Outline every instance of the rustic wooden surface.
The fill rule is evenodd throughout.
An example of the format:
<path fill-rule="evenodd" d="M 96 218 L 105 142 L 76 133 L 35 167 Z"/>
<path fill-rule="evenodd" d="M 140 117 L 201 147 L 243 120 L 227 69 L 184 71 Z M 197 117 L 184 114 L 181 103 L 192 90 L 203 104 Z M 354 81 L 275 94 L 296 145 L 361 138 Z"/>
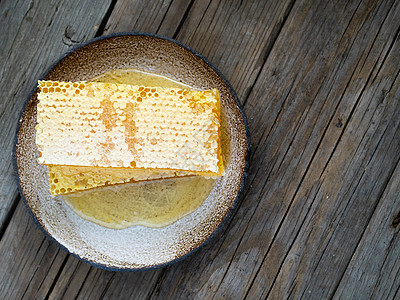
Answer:
<path fill-rule="evenodd" d="M 400 84 L 400 2 L 393 0 L 306 1 L 294 0 L 275 1 L 171 0 L 45 1 L 0 0 L 0 239 L 0 299 L 266 299 L 400 299 Z M 12 161 L 12 152 L 18 116 L 37 79 L 57 58 L 73 46 L 98 36 L 121 31 L 146 31 L 176 38 L 206 56 L 231 82 L 245 108 L 252 136 L 249 177 L 238 208 L 225 230 L 204 247 L 183 261 L 162 269 L 133 273 L 109 272 L 92 267 L 65 253 L 43 235 L 30 218 L 19 196 Z"/>

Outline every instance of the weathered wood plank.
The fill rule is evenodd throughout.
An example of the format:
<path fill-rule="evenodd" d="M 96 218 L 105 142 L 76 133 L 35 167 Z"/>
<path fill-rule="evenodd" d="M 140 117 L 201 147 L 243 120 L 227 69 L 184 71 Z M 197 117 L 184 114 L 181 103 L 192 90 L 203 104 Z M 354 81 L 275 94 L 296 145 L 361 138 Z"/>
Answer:
<path fill-rule="evenodd" d="M 152 270 L 139 273 L 128 274 L 122 273 L 116 273 L 112 281 L 110 281 L 108 286 L 104 290 L 104 299 L 148 299 L 151 292 L 161 274 L 162 277 L 164 270 Z M 81 296 L 85 296 L 85 291 L 82 291 L 79 298 L 83 299 Z"/>
<path fill-rule="evenodd" d="M 71 256 L 69 256 L 67 261 L 54 287 L 48 295 L 49 299 L 61 299 L 65 298 L 74 299 L 79 292 L 88 274 L 91 267 L 87 264 Z"/>
<path fill-rule="evenodd" d="M 7 229 L 6 233 L 0 244 L 0 264 L 2 267 L 2 272 L 0 272 L 0 299 L 23 299 L 44 298 L 48 290 L 51 286 L 61 265 L 66 254 L 62 251 L 56 245 L 46 238 L 33 222 L 27 212 L 22 202 L 20 202 L 17 208 L 15 215 Z"/>
<path fill-rule="evenodd" d="M 67 261 L 60 274 L 59 278 L 54 287 L 49 294 L 49 299 L 61 299 L 65 297 L 75 299 L 127 299 L 131 298 L 138 299 L 146 299 L 151 292 L 158 278 L 163 271 L 161 270 L 153 270 L 144 272 L 128 273 L 106 271 L 90 266 L 71 256 L 69 256 Z"/>
<path fill-rule="evenodd" d="M 182 0 L 174 0 L 170 5 L 159 27 L 156 32 L 159 34 L 169 37 L 175 38 L 180 29 L 180 27 L 186 19 L 186 13 L 190 10 L 192 1 Z"/>
<path fill-rule="evenodd" d="M 90 268 L 89 272 L 84 282 L 81 282 L 81 289 L 77 295 L 77 299 L 104 299 L 104 293 L 108 290 L 109 286 L 115 279 L 115 276 L 119 273 L 113 272 L 108 272 L 101 270 L 97 268 Z M 129 292 L 135 284 L 133 283 L 130 287 L 126 288 L 126 292 Z"/>
<path fill-rule="evenodd" d="M 399 226 L 393 227 L 393 220 L 398 216 L 400 208 L 400 196 L 398 187 L 400 186 L 400 164 L 398 164 L 378 205 L 358 246 L 334 295 L 334 299 L 397 299 L 397 295 L 400 284 L 400 264 L 399 259 L 400 253 Z"/>
<path fill-rule="evenodd" d="M 8 111 L 12 109 L 12 101 L 8 102 L 0 101 L 0 125 L 2 138 L 0 140 L 0 192 L 0 227 L 3 232 L 4 222 L 17 196 L 17 190 L 15 184 L 15 179 L 13 175 L 12 158 L 12 148 L 14 141 L 13 136 L 17 118 L 12 122 L 8 117 Z M 12 53 L 12 47 L 17 36 L 20 24 L 24 18 L 30 11 L 30 4 L 26 1 L 2 1 L 0 4 L 0 23 L 2 42 L 0 48 L 0 82 L 4 81 L 7 59 Z M 2 84 L 1 96 L 9 88 Z"/>
<path fill-rule="evenodd" d="M 1 130 L 0 145 L 0 227 L 16 196 L 17 192 L 14 170 L 12 164 L 12 152 L 17 121 L 24 104 L 40 75 L 62 54 L 75 44 L 89 39 L 95 35 L 95 26 L 99 24 L 111 0 L 99 2 L 93 1 L 82 2 L 76 1 L 18 1 L 2 0 L 0 4 L 0 28 L 2 40 L 0 48 L 0 100 L 0 126 Z"/>

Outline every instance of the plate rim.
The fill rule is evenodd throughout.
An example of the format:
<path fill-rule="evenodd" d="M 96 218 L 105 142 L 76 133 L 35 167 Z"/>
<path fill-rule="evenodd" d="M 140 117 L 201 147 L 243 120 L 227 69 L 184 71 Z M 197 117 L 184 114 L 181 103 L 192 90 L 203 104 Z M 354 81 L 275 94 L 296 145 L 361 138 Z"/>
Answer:
<path fill-rule="evenodd" d="M 133 31 L 131 32 L 117 32 L 94 38 L 85 42 L 75 45 L 62 55 L 53 63 L 46 70 L 40 77 L 39 80 L 43 80 L 57 64 L 74 52 L 90 44 L 100 41 L 117 37 L 130 36 L 142 36 L 165 40 L 173 43 L 189 51 L 202 60 L 220 77 L 233 97 L 240 112 L 245 129 L 246 141 L 245 164 L 239 189 L 233 202 L 225 216 L 215 229 L 202 243 L 183 255 L 167 262 L 149 266 L 134 268 L 123 268 L 110 266 L 86 259 L 77 254 L 70 251 L 50 234 L 43 226 L 33 212 L 22 190 L 19 174 L 17 158 L 17 143 L 23 115 L 26 109 L 37 89 L 37 86 L 30 92 L 29 97 L 25 100 L 22 110 L 19 115 L 18 122 L 14 139 L 12 157 L 14 169 L 16 176 L 18 191 L 26 209 L 36 225 L 45 235 L 48 238 L 64 251 L 68 254 L 90 265 L 106 271 L 133 272 L 160 269 L 182 261 L 208 244 L 216 236 L 224 231 L 229 221 L 238 208 L 245 185 L 248 177 L 249 167 L 249 160 L 251 148 L 250 132 L 247 117 L 235 91 L 232 86 L 222 73 L 202 54 L 183 43 L 175 39 L 157 34 L 139 31 Z"/>

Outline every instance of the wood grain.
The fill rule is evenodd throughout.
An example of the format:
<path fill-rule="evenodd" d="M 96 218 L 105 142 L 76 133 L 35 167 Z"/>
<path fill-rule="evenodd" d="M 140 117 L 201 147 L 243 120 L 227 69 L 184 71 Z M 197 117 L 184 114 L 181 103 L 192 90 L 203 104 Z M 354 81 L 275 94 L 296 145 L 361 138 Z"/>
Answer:
<path fill-rule="evenodd" d="M 396 299 L 400 296 L 399 292 L 400 282 L 399 274 L 400 266 L 398 258 L 400 254 L 399 239 L 399 226 L 394 227 L 392 223 L 395 218 L 400 213 L 400 196 L 398 192 L 398 188 L 400 183 L 400 166 L 398 163 L 363 235 L 342 278 L 334 295 L 334 299 L 341 299 L 345 298 L 350 299 Z"/>
<path fill-rule="evenodd" d="M 46 238 L 33 222 L 22 202 L 19 202 L 17 210 L 0 243 L 0 263 L 2 267 L 2 272 L 0 272 L 0 299 L 23 299 L 44 298 L 52 285 L 66 255 L 58 246 Z"/>
<path fill-rule="evenodd" d="M 123 0 L 101 3 L 91 1 L 56 3 L 1 0 L 0 5 L 0 25 L 6 37 L 0 47 L 0 75 L 2 87 L 0 101 L 1 155 L 0 174 L 0 224 L 6 220 L 0 245 L 0 299 L 63 299 L 396 299 L 400 297 L 398 225 L 394 226 L 393 221 L 400 216 L 398 185 L 400 180 L 400 64 L 399 30 L 400 3 L 394 0 L 282 1 L 209 1 L 159 0 L 143 1 Z M 163 269 L 134 273 L 109 272 L 92 267 L 61 251 L 36 228 L 18 198 L 11 168 L 11 151 L 18 112 L 38 77 L 51 62 L 68 48 L 95 35 L 131 30 L 153 32 L 176 38 L 203 54 L 226 76 L 236 90 L 248 116 L 252 139 L 250 173 L 240 206 L 226 228 L 207 245 L 185 260 Z M 23 47 L 28 39 L 31 47 Z"/>

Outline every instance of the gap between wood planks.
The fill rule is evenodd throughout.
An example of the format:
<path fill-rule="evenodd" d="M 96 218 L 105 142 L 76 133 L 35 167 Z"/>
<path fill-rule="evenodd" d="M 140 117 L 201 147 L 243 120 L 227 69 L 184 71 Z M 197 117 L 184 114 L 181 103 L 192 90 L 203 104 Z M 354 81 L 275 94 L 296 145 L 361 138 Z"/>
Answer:
<path fill-rule="evenodd" d="M 66 256 L 63 261 L 52 283 L 45 297 L 45 299 L 49 299 L 50 296 L 52 292 L 53 291 L 56 284 L 70 256 L 71 255 L 66 255 Z"/>
<path fill-rule="evenodd" d="M 173 37 L 175 40 L 178 35 L 182 27 L 186 20 L 193 5 L 195 0 L 191 0 L 183 16 L 183 17 L 180 22 L 175 32 L 172 37 Z M 164 19 L 168 12 L 168 8 L 165 14 L 163 19 L 160 23 L 160 25 L 157 30 L 158 33 L 160 29 L 162 24 L 163 24 Z M 171 2 L 170 7 L 172 3 L 173 2 Z"/>
<path fill-rule="evenodd" d="M 400 286 L 399 286 L 396 291 L 396 293 L 394 297 L 396 299 L 398 299 L 398 295 L 400 292 Z"/>
<path fill-rule="evenodd" d="M 95 38 L 102 36 L 106 28 L 105 28 L 110 17 L 113 11 L 118 0 L 112 0 L 112 1 L 103 18 L 95 34 Z"/>
<path fill-rule="evenodd" d="M 5 219 L 1 227 L 0 228 L 0 241 L 1 241 L 5 233 L 7 228 L 11 221 L 12 217 L 13 217 L 18 205 L 19 201 L 22 200 L 20 195 L 18 192 L 14 199 L 10 208 L 6 215 Z"/>
<path fill-rule="evenodd" d="M 85 276 L 79 289 L 77 293 L 77 297 L 79 295 L 90 273 L 93 268 L 94 267 L 90 267 L 88 270 L 88 271 Z M 107 286 L 109 286 L 109 283 L 107 283 Z M 112 278 L 109 280 L 112 281 Z M 78 264 L 77 267 L 78 269 Z"/>
<path fill-rule="evenodd" d="M 284 11 L 284 16 L 282 20 L 282 22 L 276 24 L 276 25 L 272 30 L 271 34 L 272 38 L 269 43 L 266 44 L 264 56 L 259 70 L 255 77 L 253 85 L 251 86 L 245 94 L 243 98 L 244 99 L 242 105 L 244 107 L 254 87 L 257 83 L 262 73 L 263 67 L 268 59 L 273 48 L 287 20 L 290 13 L 291 12 L 296 0 L 292 0 L 289 4 L 285 12 Z"/>
<path fill-rule="evenodd" d="M 25 290 L 21 297 L 22 298 L 24 298 L 26 293 L 29 289 L 31 283 L 34 278 L 36 273 L 38 270 L 38 268 L 36 268 L 31 277 L 27 285 L 26 286 Z M 46 239 L 46 237 L 43 237 L 43 238 L 40 245 L 37 250 L 35 254 L 35 257 L 37 257 L 37 255 L 40 251 Z M 42 256 L 40 261 L 39 264 L 39 266 L 42 260 L 43 260 L 44 256 Z M 54 256 L 53 263 L 55 258 Z M 42 282 L 43 284 L 43 281 Z"/>
<path fill-rule="evenodd" d="M 163 23 L 164 22 L 169 11 L 171 7 L 172 3 L 172 1 L 171 1 L 168 6 L 168 8 L 167 8 L 165 13 L 157 28 L 156 32 L 159 32 Z M 192 0 L 189 4 L 188 8 L 189 10 L 192 5 L 194 0 Z M 181 22 L 178 26 L 178 30 L 177 31 L 180 29 L 182 22 L 181 20 Z M 173 36 L 174 38 L 176 33 L 176 31 Z M 183 18 L 185 19 L 186 17 L 184 16 Z M 186 14 L 187 10 L 185 13 Z"/>
<path fill-rule="evenodd" d="M 100 294 L 100 299 L 104 299 L 105 295 L 114 279 L 116 273 L 114 272 L 111 277 L 108 281 L 101 295 Z M 78 293 L 77 297 L 76 298 L 78 297 L 79 293 Z M 80 290 L 79 292 L 81 291 L 81 288 Z M 92 270 L 91 268 L 90 271 Z"/>
<path fill-rule="evenodd" d="M 380 202 L 380 200 L 383 196 L 390 181 L 391 180 L 396 168 L 397 168 L 400 163 L 400 157 L 393 170 L 385 183 L 385 185 L 379 197 L 379 201 L 377 201 L 376 206 L 375 204 L 374 210 L 374 212 Z M 361 241 L 364 236 L 367 229 L 367 227 L 366 227 L 357 244 L 357 246 L 350 259 L 349 262 L 350 263 L 354 256 L 358 248 Z M 393 241 L 397 238 L 399 231 L 396 231 L 393 235 L 391 239 L 389 244 L 388 249 L 391 249 L 393 245 Z M 340 285 L 344 275 L 348 269 L 349 265 L 348 265 L 345 270 L 344 269 L 343 275 L 335 288 L 333 295 L 335 295 L 336 291 Z M 379 275 L 380 274 L 382 273 L 382 269 L 385 265 L 388 256 L 387 257 L 386 255 L 381 268 L 379 271 Z M 368 222 L 369 224 L 373 216 L 373 212 L 369 218 Z M 378 281 L 374 288 L 373 295 L 378 285 L 379 281 Z"/>

